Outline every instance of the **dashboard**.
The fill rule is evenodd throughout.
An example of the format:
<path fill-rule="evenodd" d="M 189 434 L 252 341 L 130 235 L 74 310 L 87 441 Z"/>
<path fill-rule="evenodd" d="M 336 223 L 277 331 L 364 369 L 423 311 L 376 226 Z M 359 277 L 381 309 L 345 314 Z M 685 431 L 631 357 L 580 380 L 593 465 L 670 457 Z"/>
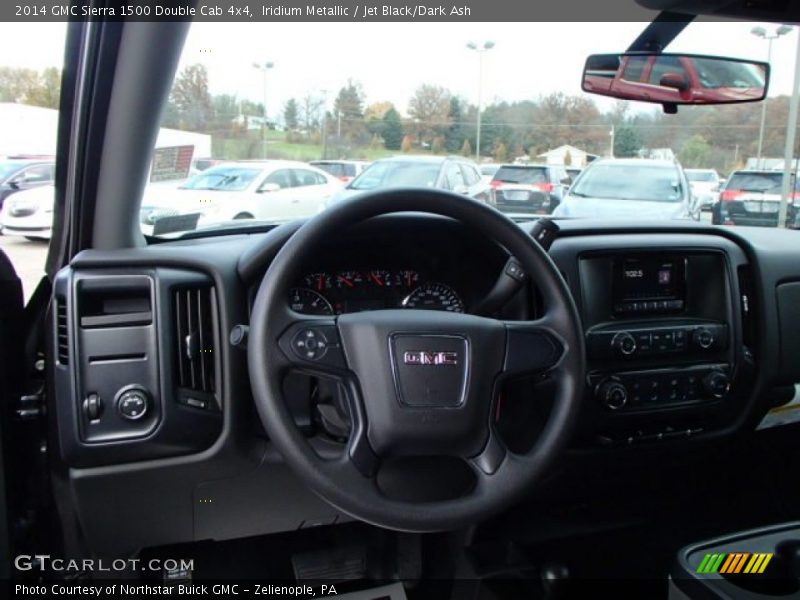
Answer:
<path fill-rule="evenodd" d="M 258 235 L 233 235 L 169 242 L 138 249 L 82 252 L 55 278 L 52 318 L 53 392 L 51 397 L 59 459 L 68 469 L 71 494 L 88 542 L 97 550 L 121 555 L 135 548 L 203 539 L 222 539 L 298 529 L 322 519 L 329 523 L 347 520 L 303 487 L 258 428 L 249 383 L 246 350 L 228 340 L 234 327 L 249 324 L 253 297 L 273 258 L 299 224 L 287 224 Z M 576 301 L 586 337 L 587 371 L 582 409 L 570 451 L 582 456 L 648 448 L 668 454 L 678 445 L 727 437 L 755 425 L 787 385 L 800 380 L 800 342 L 791 334 L 800 322 L 800 273 L 796 262 L 797 232 L 720 229 L 694 224 L 652 225 L 565 221 L 549 253 Z M 479 315 L 510 257 L 504 249 L 451 220 L 419 215 L 397 215 L 370 221 L 321 245 L 298 273 L 287 303 L 296 311 L 327 315 L 396 307 L 454 310 Z M 337 393 L 310 379 L 287 382 L 298 425 L 321 454 L 339 447 L 336 436 L 322 436 L 314 405 Z M 546 381 L 531 404 L 530 382 L 521 382 L 504 396 L 501 418 L 512 436 L 537 430 L 513 410 L 546 403 Z M 540 311 L 538 292 L 529 281 L 491 315 L 511 320 L 535 318 Z M 120 514 L 135 513 L 141 517 L 120 523 Z M 107 503 L 107 489 L 118 490 L 114 503 Z"/>

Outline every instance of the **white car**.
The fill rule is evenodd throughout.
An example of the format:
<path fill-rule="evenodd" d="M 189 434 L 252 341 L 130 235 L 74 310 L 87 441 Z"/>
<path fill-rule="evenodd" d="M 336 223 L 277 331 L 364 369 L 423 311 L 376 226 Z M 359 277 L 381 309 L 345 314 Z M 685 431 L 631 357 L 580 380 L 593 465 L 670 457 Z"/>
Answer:
<path fill-rule="evenodd" d="M 316 214 L 326 199 L 342 188 L 342 182 L 325 172 L 302 162 L 273 160 L 254 162 L 228 162 L 211 167 L 185 181 L 177 187 L 151 186 L 146 190 L 141 208 L 141 226 L 144 233 L 154 235 L 196 229 L 240 219 L 252 219 L 273 222 L 287 221 Z"/>
<path fill-rule="evenodd" d="M 600 159 L 592 162 L 581 174 L 553 213 L 553 217 L 579 218 L 667 220 L 693 218 L 689 185 L 680 165 L 674 161 L 646 159 Z"/>
<path fill-rule="evenodd" d="M 716 170 L 712 169 L 685 169 L 685 173 L 689 182 L 694 198 L 694 205 L 696 210 L 710 210 L 712 205 L 719 199 L 720 184 L 721 180 Z"/>
<path fill-rule="evenodd" d="M 50 239 L 52 226 L 54 202 L 54 185 L 45 185 L 17 192 L 6 199 L 0 214 L 0 223 L 3 235 L 16 236 L 23 236 L 29 239 Z"/>

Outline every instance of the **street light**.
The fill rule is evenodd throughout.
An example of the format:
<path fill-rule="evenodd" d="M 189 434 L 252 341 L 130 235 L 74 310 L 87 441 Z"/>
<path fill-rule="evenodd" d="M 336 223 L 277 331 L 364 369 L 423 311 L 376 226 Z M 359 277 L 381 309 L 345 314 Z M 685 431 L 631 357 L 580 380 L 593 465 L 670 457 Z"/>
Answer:
<path fill-rule="evenodd" d="M 267 158 L 267 141 L 266 137 L 267 123 L 267 110 L 266 106 L 267 86 L 267 72 L 274 67 L 274 63 L 268 60 L 267 62 L 261 63 L 254 62 L 252 66 L 256 69 L 262 72 L 263 80 L 263 94 L 262 99 L 263 103 L 262 124 L 262 147 L 263 158 Z"/>
<path fill-rule="evenodd" d="M 479 56 L 478 91 L 477 118 L 476 149 L 475 148 L 476 161 L 480 159 L 481 116 L 482 100 L 483 59 L 484 53 L 493 48 L 496 44 L 492 41 L 485 41 L 481 47 L 474 42 L 467 42 L 467 48 L 477 52 Z"/>
<path fill-rule="evenodd" d="M 767 63 L 771 64 L 772 46 L 772 41 L 791 32 L 792 27 L 785 25 L 781 25 L 772 32 L 767 31 L 764 27 L 758 26 L 751 29 L 751 34 L 768 41 L 768 48 Z M 762 168 L 762 152 L 765 127 L 767 102 L 765 98 L 762 104 L 762 109 L 759 134 L 757 157 L 757 168 Z"/>

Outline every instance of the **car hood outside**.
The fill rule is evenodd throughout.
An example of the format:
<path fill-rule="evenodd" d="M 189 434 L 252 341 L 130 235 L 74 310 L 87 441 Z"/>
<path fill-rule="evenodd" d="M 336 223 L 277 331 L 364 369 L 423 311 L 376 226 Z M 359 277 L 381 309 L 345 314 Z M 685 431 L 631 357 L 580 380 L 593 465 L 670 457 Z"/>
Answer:
<path fill-rule="evenodd" d="M 637 200 L 619 200 L 602 198 L 578 197 L 568 195 L 555 210 L 553 216 L 564 217 L 627 219 L 679 219 L 688 218 L 688 211 L 684 202 L 661 202 Z"/>

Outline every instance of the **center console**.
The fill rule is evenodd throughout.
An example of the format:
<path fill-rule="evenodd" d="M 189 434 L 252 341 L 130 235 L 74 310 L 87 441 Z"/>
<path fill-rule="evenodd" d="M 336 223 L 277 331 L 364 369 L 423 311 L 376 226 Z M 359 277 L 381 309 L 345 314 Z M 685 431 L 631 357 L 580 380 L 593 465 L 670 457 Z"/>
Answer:
<path fill-rule="evenodd" d="M 599 439 L 610 444 L 637 442 L 689 436 L 702 432 L 707 425 L 695 415 L 721 410 L 732 393 L 737 351 L 733 279 L 727 254 L 720 250 L 699 248 L 695 250 L 635 250 L 619 249 L 579 255 L 577 261 L 582 310 L 586 335 L 588 383 L 594 406 L 594 424 L 600 427 Z"/>

